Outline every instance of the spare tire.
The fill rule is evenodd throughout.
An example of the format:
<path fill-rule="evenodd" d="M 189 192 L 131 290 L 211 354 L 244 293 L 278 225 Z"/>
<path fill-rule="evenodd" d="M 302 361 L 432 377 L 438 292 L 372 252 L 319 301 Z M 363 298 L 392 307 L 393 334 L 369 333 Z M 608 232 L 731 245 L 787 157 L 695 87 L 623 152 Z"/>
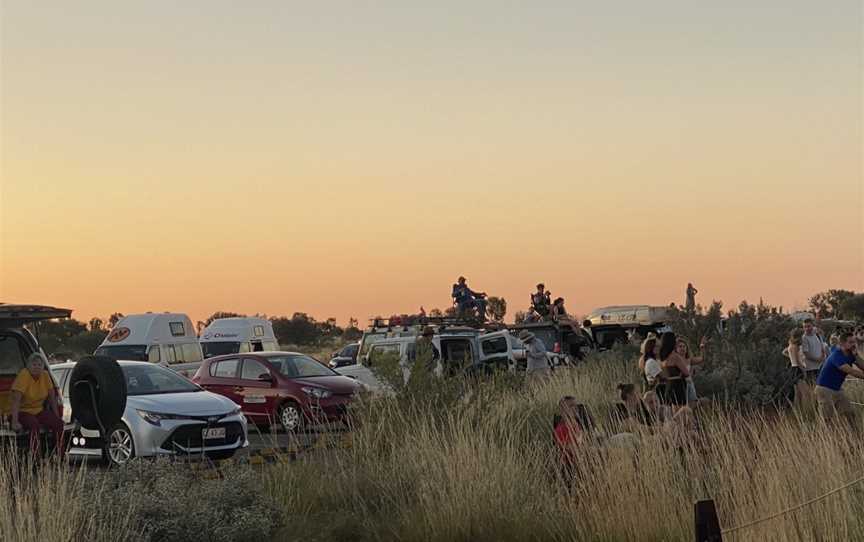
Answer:
<path fill-rule="evenodd" d="M 126 379 L 120 366 L 115 360 L 104 356 L 86 356 L 75 365 L 70 376 L 69 385 L 70 402 L 72 410 L 72 419 L 78 421 L 85 429 L 100 430 L 99 419 L 105 428 L 111 428 L 120 422 L 125 410 L 127 395 Z M 95 412 L 94 402 L 91 396 L 91 388 L 95 396 Z M 89 382 L 89 386 L 84 382 Z"/>

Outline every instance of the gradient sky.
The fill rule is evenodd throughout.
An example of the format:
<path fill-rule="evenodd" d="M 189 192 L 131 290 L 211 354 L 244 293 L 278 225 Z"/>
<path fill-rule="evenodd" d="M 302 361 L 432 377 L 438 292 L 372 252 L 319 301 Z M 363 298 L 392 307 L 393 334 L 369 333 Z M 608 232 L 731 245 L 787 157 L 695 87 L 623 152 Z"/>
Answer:
<path fill-rule="evenodd" d="M 0 74 L 0 301 L 68 305 L 76 317 L 165 310 L 187 312 L 196 320 L 218 310 L 277 315 L 300 311 L 341 320 L 448 306 L 451 283 L 463 273 L 471 286 L 508 299 L 510 315 L 526 307 L 532 286 L 541 280 L 578 315 L 605 304 L 682 302 L 685 284 L 694 281 L 702 300 L 723 299 L 728 307 L 748 298 L 794 308 L 827 287 L 864 290 L 864 196 L 862 178 L 862 6 L 858 0 L 809 1 L 407 2 L 37 2 L 4 0 L 2 5 L 2 70 Z"/>

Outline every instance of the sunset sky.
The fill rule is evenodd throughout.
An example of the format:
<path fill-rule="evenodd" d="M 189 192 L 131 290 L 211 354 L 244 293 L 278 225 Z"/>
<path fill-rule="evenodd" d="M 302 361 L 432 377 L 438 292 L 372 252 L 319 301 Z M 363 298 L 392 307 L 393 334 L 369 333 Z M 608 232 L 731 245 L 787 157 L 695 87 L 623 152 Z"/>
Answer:
<path fill-rule="evenodd" d="M 829 288 L 864 290 L 864 193 L 862 187 L 862 5 L 859 0 L 695 2 L 691 1 L 422 2 L 39 2 L 3 0 L 0 86 L 0 301 L 65 305 L 80 319 L 117 312 L 180 311 L 200 320 L 216 310 L 287 315 L 299 311 L 340 320 L 450 306 L 450 286 L 461 273 L 472 287 L 507 298 L 510 315 L 527 307 L 529 292 L 541 280 L 578 315 L 608 304 L 682 302 L 687 281 L 695 283 L 702 303 L 721 298 L 729 307 L 744 299 L 801 308 L 812 293 Z"/>

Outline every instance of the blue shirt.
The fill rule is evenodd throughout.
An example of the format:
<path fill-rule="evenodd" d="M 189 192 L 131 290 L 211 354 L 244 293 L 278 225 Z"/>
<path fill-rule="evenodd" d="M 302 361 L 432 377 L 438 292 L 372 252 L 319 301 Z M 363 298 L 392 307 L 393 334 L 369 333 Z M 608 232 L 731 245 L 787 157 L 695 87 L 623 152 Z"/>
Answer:
<path fill-rule="evenodd" d="M 846 378 L 847 374 L 839 369 L 844 365 L 851 365 L 855 360 L 855 356 L 846 355 L 840 348 L 835 348 L 831 353 L 824 363 L 817 378 L 816 384 L 830 389 L 836 391 L 840 390 Z"/>

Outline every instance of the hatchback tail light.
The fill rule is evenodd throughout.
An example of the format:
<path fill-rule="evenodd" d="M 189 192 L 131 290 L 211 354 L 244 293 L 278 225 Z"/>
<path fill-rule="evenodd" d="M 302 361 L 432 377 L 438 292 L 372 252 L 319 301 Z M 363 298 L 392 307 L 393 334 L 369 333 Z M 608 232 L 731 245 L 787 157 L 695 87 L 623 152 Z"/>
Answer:
<path fill-rule="evenodd" d="M 561 353 L 561 346 L 560 342 L 555 342 L 554 345 L 553 352 L 557 354 Z"/>

